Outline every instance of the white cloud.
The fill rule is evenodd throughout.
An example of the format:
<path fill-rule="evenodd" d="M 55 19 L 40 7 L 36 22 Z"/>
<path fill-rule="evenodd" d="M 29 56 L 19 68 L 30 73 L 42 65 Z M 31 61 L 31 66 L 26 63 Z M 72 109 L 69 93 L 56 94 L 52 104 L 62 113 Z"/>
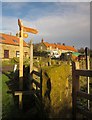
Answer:
<path fill-rule="evenodd" d="M 90 46 L 90 7 L 85 5 L 84 6 L 81 5 L 77 8 L 76 12 L 72 12 L 67 14 L 67 13 L 63 16 L 51 16 L 40 18 L 39 20 L 32 22 L 33 25 L 34 23 L 39 30 L 39 34 L 38 35 L 41 41 L 42 36 L 46 41 L 51 42 L 59 42 L 63 43 L 64 42 L 68 45 L 73 45 L 79 48 L 81 47 Z M 36 39 L 35 40 L 37 43 Z M 34 37 L 35 39 L 35 36 Z"/>
<path fill-rule="evenodd" d="M 15 34 L 18 30 L 17 27 L 18 29 L 18 22 L 17 24 L 18 18 L 14 17 L 9 17 L 3 16 L 2 19 L 2 31 L 6 33 L 12 32 L 11 33 Z"/>
<path fill-rule="evenodd" d="M 38 36 L 40 36 L 40 40 L 42 36 L 44 39 L 49 41 L 50 42 L 65 42 L 66 44 L 70 44 L 71 46 L 71 44 L 76 46 L 76 45 L 81 47 L 81 45 L 89 45 L 90 43 L 90 21 L 89 21 L 90 19 L 85 17 L 85 16 L 78 15 L 74 14 L 74 16 L 72 13 L 72 16 L 66 16 L 62 18 L 63 17 L 57 16 L 50 17 L 45 17 L 34 22 L 31 24 L 35 24 L 39 30 L 39 32 Z M 79 44 L 78 42 L 79 40 Z"/>
<path fill-rule="evenodd" d="M 54 15 L 50 16 L 42 17 L 34 21 L 32 21 L 27 18 L 24 20 L 23 18 L 23 21 L 24 25 L 30 27 L 35 28 L 39 30 L 39 33 L 36 35 L 29 35 L 29 39 L 34 39 L 34 42 L 40 42 L 43 37 L 45 41 L 52 42 L 59 42 L 63 43 L 63 42 L 68 45 L 73 45 L 79 48 L 81 47 L 90 46 L 90 10 L 89 5 L 85 5 L 87 4 L 83 5 L 78 5 L 76 9 L 76 11 L 68 12 L 66 13 L 62 16 L 58 15 Z M 3 26 L 4 32 L 9 33 L 9 32 L 13 32 L 14 35 L 18 30 L 18 21 L 17 23 L 18 18 L 14 17 L 9 17 L 3 16 Z"/>

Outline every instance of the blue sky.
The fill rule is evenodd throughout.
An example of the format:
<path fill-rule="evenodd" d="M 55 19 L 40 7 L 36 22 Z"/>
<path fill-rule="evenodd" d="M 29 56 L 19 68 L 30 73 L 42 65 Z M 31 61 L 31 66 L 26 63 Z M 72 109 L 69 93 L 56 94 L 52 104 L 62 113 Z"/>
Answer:
<path fill-rule="evenodd" d="M 19 28 L 18 25 L 18 18 L 19 18 L 23 21 L 24 25 L 25 26 L 26 26 L 38 29 L 39 33 L 37 35 L 29 34 L 29 38 L 24 40 L 27 42 L 31 40 L 29 39 L 33 39 L 33 42 L 36 43 L 40 42 L 43 37 L 44 41 L 50 42 L 53 43 L 64 43 L 67 45 L 75 46 L 76 48 L 85 47 L 87 46 L 90 47 L 90 3 L 88 2 L 82 3 L 84 2 L 76 2 L 78 3 L 72 2 L 30 2 L 2 2 L 2 15 L 0 16 L 2 19 L 2 32 L 6 33 L 10 33 L 10 32 L 14 35 L 15 35 Z"/>
<path fill-rule="evenodd" d="M 0 1 L 7 2 L 90 2 L 92 0 L 2 0 Z"/>

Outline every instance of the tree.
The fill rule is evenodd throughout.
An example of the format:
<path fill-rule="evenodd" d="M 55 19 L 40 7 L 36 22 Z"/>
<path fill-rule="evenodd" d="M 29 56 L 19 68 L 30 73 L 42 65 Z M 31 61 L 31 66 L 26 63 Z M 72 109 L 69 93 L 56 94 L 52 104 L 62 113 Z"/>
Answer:
<path fill-rule="evenodd" d="M 85 52 L 85 49 L 84 48 L 80 48 L 79 50 L 78 48 L 78 52 L 83 53 Z"/>

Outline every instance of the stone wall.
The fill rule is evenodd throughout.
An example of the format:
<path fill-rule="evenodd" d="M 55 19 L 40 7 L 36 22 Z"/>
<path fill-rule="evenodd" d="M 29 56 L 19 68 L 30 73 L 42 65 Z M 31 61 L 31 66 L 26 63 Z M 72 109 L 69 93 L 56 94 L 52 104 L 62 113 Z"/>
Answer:
<path fill-rule="evenodd" d="M 46 109 L 46 114 L 49 114 L 49 117 L 52 118 L 58 119 L 59 118 L 69 118 L 71 115 L 71 104 L 72 100 L 71 93 L 71 85 L 70 87 L 71 82 L 70 81 L 71 69 L 70 65 L 69 65 L 65 63 L 61 63 L 63 64 L 59 66 L 57 64 L 57 66 L 55 65 L 44 68 L 42 74 L 43 81 L 42 84 L 42 94 L 44 106 L 45 111 Z"/>
<path fill-rule="evenodd" d="M 14 58 L 12 57 L 16 57 L 16 51 L 19 51 L 19 46 L 15 45 L 11 45 L 5 44 L 0 43 L 0 58 L 5 59 L 4 56 L 4 50 L 9 50 L 9 59 Z M 26 54 L 27 57 L 29 57 L 29 47 L 24 47 L 24 58 Z"/>

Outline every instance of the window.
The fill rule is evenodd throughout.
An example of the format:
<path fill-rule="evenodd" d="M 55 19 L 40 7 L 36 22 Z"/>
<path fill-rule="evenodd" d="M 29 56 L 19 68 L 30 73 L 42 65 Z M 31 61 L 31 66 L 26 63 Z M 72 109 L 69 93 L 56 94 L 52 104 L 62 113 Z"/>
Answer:
<path fill-rule="evenodd" d="M 1 36 L 0 35 L 0 39 L 5 40 L 5 38 Z"/>
<path fill-rule="evenodd" d="M 12 40 L 16 43 L 18 43 L 18 41 L 16 40 Z"/>
<path fill-rule="evenodd" d="M 24 52 L 25 56 L 26 58 L 28 54 L 28 52 Z"/>
<path fill-rule="evenodd" d="M 16 57 L 19 57 L 20 54 L 19 51 L 16 51 Z"/>
<path fill-rule="evenodd" d="M 4 58 L 9 58 L 9 50 L 4 50 Z"/>

